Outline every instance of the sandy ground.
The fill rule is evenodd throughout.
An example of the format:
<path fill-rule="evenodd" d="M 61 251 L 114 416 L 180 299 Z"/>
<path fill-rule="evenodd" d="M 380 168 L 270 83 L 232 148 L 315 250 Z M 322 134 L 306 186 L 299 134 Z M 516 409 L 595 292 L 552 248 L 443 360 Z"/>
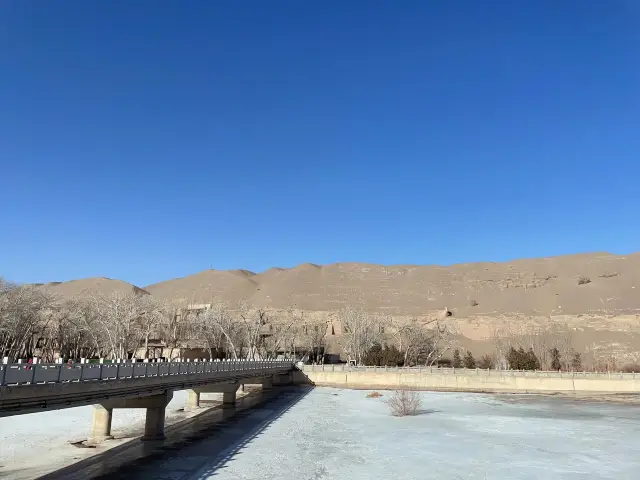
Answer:
<path fill-rule="evenodd" d="M 107 450 L 142 435 L 144 429 L 145 409 L 116 409 L 113 416 L 112 433 L 115 438 L 102 444 L 96 448 L 85 448 L 79 444 L 89 436 L 92 419 L 93 406 L 87 406 L 61 410 L 0 418 L 0 478 L 16 480 L 31 478 L 38 476 Z M 183 410 L 186 404 L 186 391 L 176 391 L 172 400 L 167 407 L 166 425 L 172 425 L 191 417 L 219 403 L 221 394 L 203 394 L 201 398 L 202 408 L 194 412 L 187 412 Z"/>

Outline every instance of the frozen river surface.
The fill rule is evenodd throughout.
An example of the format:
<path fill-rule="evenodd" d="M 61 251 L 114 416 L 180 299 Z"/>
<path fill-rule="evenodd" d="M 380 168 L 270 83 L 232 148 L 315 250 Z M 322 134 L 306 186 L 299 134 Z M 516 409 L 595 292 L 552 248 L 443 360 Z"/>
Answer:
<path fill-rule="evenodd" d="M 636 479 L 640 478 L 640 412 L 639 407 L 524 396 L 498 396 L 456 393 L 421 393 L 424 411 L 416 417 L 393 418 L 383 400 L 393 392 L 384 392 L 382 399 L 368 399 L 365 391 L 315 388 L 283 412 L 283 399 L 277 400 L 259 409 L 249 410 L 208 437 L 163 460 L 146 466 L 127 478 L 163 478 L 231 480 L 250 479 L 339 479 L 360 480 L 383 479 Z"/>

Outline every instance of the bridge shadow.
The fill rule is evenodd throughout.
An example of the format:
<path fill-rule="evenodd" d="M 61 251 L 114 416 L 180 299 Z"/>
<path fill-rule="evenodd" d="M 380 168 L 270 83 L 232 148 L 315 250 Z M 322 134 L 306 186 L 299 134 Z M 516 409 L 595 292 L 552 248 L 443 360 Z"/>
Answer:
<path fill-rule="evenodd" d="M 246 448 L 253 440 L 257 438 L 268 429 L 270 425 L 284 415 L 310 392 L 312 388 L 301 387 L 296 390 L 284 393 L 269 406 L 271 410 L 267 415 L 253 416 L 251 411 L 247 411 L 245 416 L 240 415 L 235 417 L 233 422 L 229 422 L 230 432 L 224 434 L 227 440 L 225 450 L 212 457 L 208 463 L 192 478 L 202 480 L 215 476 L 219 470 L 223 468 Z"/>
<path fill-rule="evenodd" d="M 166 429 L 166 440 L 159 442 L 142 442 L 138 440 L 131 441 L 56 472 L 42 476 L 39 480 L 63 479 L 68 480 L 92 478 L 110 480 L 125 479 L 173 478 L 172 473 L 184 475 L 198 475 L 198 479 L 211 476 L 277 420 L 300 401 L 312 390 L 313 386 L 277 388 L 273 391 L 245 397 L 238 400 L 236 409 L 218 409 L 210 410 Z"/>

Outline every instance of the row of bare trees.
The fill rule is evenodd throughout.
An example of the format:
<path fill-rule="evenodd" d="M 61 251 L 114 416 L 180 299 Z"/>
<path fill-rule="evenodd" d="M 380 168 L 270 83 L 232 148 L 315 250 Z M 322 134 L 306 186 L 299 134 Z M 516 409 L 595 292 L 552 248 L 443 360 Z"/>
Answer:
<path fill-rule="evenodd" d="M 210 358 L 274 358 L 279 355 L 299 356 L 320 363 L 324 357 L 327 326 L 326 320 L 305 317 L 304 311 L 293 308 L 277 312 L 251 307 L 245 302 L 232 306 L 217 301 L 198 307 L 164 301 L 148 295 L 133 292 L 105 294 L 89 293 L 73 299 L 64 299 L 41 287 L 11 284 L 0 280 L 0 355 L 14 360 L 38 355 L 49 362 L 56 357 L 76 359 L 101 357 L 115 359 L 126 359 L 138 354 L 146 358 L 155 354 L 154 347 L 160 343 L 164 356 L 172 358 L 176 349 L 196 345 L 207 350 Z M 396 326 L 390 318 L 369 313 L 361 309 L 349 307 L 337 312 L 343 330 L 338 342 L 347 358 L 361 365 L 365 353 L 375 344 L 393 344 L 403 353 L 405 365 L 423 364 L 432 366 L 453 344 L 453 331 L 439 320 L 413 321 Z"/>
<path fill-rule="evenodd" d="M 429 366 L 436 364 L 450 349 L 454 345 L 456 337 L 454 328 L 446 323 L 445 318 L 433 318 L 424 320 L 412 319 L 407 322 L 395 322 L 391 318 L 369 313 L 359 308 L 346 307 L 337 313 L 343 330 L 339 343 L 347 358 L 358 365 L 362 364 L 367 353 L 375 345 L 395 346 L 404 356 L 404 366 L 425 365 Z"/>
<path fill-rule="evenodd" d="M 402 356 L 397 362 L 406 366 L 425 365 L 429 366 L 448 361 L 444 356 L 454 348 L 458 348 L 456 330 L 448 323 L 445 315 L 430 319 L 414 319 L 404 322 L 396 322 L 390 318 L 370 313 L 360 309 L 347 307 L 337 313 L 343 327 L 343 334 L 338 341 L 346 357 L 358 365 L 371 361 L 372 353 L 383 352 L 381 346 L 394 347 L 393 364 L 397 363 L 395 352 L 399 352 Z M 534 325 L 518 322 L 495 330 L 493 337 L 494 352 L 482 356 L 477 362 L 469 351 L 465 362 L 460 358 L 453 364 L 468 364 L 486 368 L 506 370 L 514 367 L 513 352 L 526 354 L 536 361 L 534 369 L 573 371 L 589 370 L 600 371 L 640 371 L 640 362 L 636 361 L 619 368 L 614 356 L 588 358 L 587 352 L 575 350 L 576 340 L 568 324 L 550 323 L 546 325 Z"/>
<path fill-rule="evenodd" d="M 33 287 L 19 287 L 9 283 L 0 278 L 0 355 L 7 356 L 14 358 L 35 349 L 38 335 L 53 323 L 56 315 L 53 308 L 53 299 L 48 295 Z"/>
<path fill-rule="evenodd" d="M 196 348 L 208 350 L 210 358 L 274 358 L 279 354 L 295 354 L 296 350 L 318 354 L 324 351 L 325 322 L 306 319 L 301 311 L 291 308 L 283 313 L 251 308 L 244 301 L 232 308 L 221 302 L 214 302 L 203 308 L 194 308 L 184 303 L 167 302 L 148 295 L 133 292 L 108 294 L 88 293 L 77 298 L 65 299 L 41 287 L 8 283 L 0 278 L 0 357 L 9 357 L 10 361 L 37 356 L 48 362 L 57 357 L 68 359 L 93 358 L 127 359 L 137 355 L 145 358 L 155 355 L 159 344 L 163 355 L 172 358 L 179 354 L 176 350 L 182 348 Z"/>
<path fill-rule="evenodd" d="M 292 359 L 297 354 L 317 355 L 324 354 L 326 325 L 326 321 L 306 319 L 303 312 L 292 307 L 284 311 L 269 311 L 259 308 L 250 308 L 246 302 L 242 301 L 233 309 L 223 302 L 215 302 L 200 310 L 183 309 L 183 323 L 191 328 L 191 337 L 204 340 L 212 358 L 216 352 L 224 351 L 226 356 L 234 359 L 245 358 L 249 359 L 266 358 L 276 358 L 279 354 Z"/>
<path fill-rule="evenodd" d="M 89 294 L 73 299 L 64 299 L 41 287 L 11 284 L 0 279 L 0 356 L 14 360 L 37 355 L 48 361 L 55 357 L 70 358 L 93 357 L 128 358 L 144 340 L 148 340 L 154 328 L 173 313 L 169 305 L 144 295 L 114 293 L 110 295 Z"/>

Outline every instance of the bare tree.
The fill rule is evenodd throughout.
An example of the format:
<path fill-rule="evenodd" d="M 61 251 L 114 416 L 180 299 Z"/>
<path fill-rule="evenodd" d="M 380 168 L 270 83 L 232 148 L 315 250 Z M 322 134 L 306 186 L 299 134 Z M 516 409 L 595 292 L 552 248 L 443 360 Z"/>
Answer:
<path fill-rule="evenodd" d="M 244 343 L 244 332 L 237 320 L 233 318 L 233 314 L 225 303 L 217 301 L 210 305 L 210 306 L 202 316 L 201 321 L 201 330 L 208 345 L 211 353 L 214 347 L 218 349 L 225 349 L 231 358 L 237 359 L 241 357 Z"/>
<path fill-rule="evenodd" d="M 46 361 L 52 361 L 57 356 L 61 358 L 88 358 L 101 355 L 101 339 L 93 325 L 94 313 L 89 302 L 81 297 L 57 301 L 55 309 L 55 318 L 49 324 L 40 343 L 40 355 Z"/>
<path fill-rule="evenodd" d="M 260 354 L 262 348 L 263 334 L 265 330 L 265 326 L 268 324 L 269 320 L 266 310 L 260 308 L 254 309 L 250 308 L 246 301 L 241 301 L 238 306 L 240 323 L 242 328 L 246 349 L 245 358 L 255 360 Z"/>
<path fill-rule="evenodd" d="M 380 343 L 383 335 L 381 318 L 370 314 L 359 308 L 347 307 L 338 312 L 338 317 L 342 325 L 343 334 L 338 341 L 348 358 L 360 365 L 365 354 L 374 344 Z"/>
<path fill-rule="evenodd" d="M 193 324 L 195 317 L 195 312 L 191 311 L 188 304 L 184 302 L 174 302 L 167 305 L 167 310 L 165 315 L 160 319 L 160 323 L 157 328 L 159 336 L 168 350 L 168 356 L 169 360 L 173 359 L 174 352 L 184 340 L 192 336 L 193 332 Z"/>
<path fill-rule="evenodd" d="M 262 341 L 261 345 L 263 358 L 276 358 L 281 350 L 286 348 L 287 341 L 290 337 L 290 333 L 294 330 L 294 325 L 297 317 L 290 315 L 278 315 L 273 313 L 269 316 L 268 323 L 263 327 L 262 334 Z"/>
<path fill-rule="evenodd" d="M 216 311 L 210 311 L 211 307 L 196 316 L 192 326 L 193 336 L 203 341 L 209 352 L 209 357 L 213 359 L 221 357 L 224 351 L 224 336 L 221 329 L 218 325 Z"/>
<path fill-rule="evenodd" d="M 46 331 L 55 319 L 59 305 L 56 297 L 42 289 L 31 285 L 16 285 L 0 279 L 0 353 L 14 360 L 20 358 L 33 355 L 40 339 L 44 337 Z"/>
<path fill-rule="evenodd" d="M 423 326 L 419 324 L 417 319 L 413 318 L 407 323 L 396 327 L 394 334 L 394 339 L 397 349 L 404 353 L 404 366 L 415 365 L 421 350 L 421 349 L 427 338 Z"/>
<path fill-rule="evenodd" d="M 96 329 L 105 347 L 112 359 L 125 359 L 134 353 L 140 342 L 141 338 L 139 327 L 139 320 L 144 313 L 144 306 L 138 295 L 132 294 L 123 294 L 119 292 L 115 292 L 109 295 L 91 294 L 89 300 L 95 313 L 92 327 Z"/>
<path fill-rule="evenodd" d="M 437 319 L 429 328 L 429 336 L 424 343 L 417 361 L 427 366 L 431 366 L 435 364 L 452 348 L 456 341 L 456 336 L 454 330 L 448 325 Z"/>
<path fill-rule="evenodd" d="M 56 356 L 75 357 L 92 355 L 98 346 L 98 342 L 92 340 L 90 333 L 82 324 L 80 302 L 74 299 L 65 300 L 41 287 L 30 285 L 14 285 L 0 280 L 0 353 L 13 359 L 37 356 L 51 362 Z"/>
<path fill-rule="evenodd" d="M 502 328 L 495 328 L 493 334 L 493 341 L 495 352 L 496 363 L 495 368 L 498 370 L 504 370 L 508 369 L 507 355 L 512 345 L 512 341 L 508 329 Z"/>
<path fill-rule="evenodd" d="M 326 321 L 319 319 L 307 319 L 301 326 L 300 342 L 310 360 L 316 362 L 323 362 L 324 354 L 327 325 Z"/>
<path fill-rule="evenodd" d="M 159 337 L 161 332 L 160 325 L 162 325 L 164 319 L 173 314 L 173 310 L 168 303 L 148 295 L 137 295 L 137 307 L 139 315 L 135 326 L 137 330 L 137 337 L 141 338 L 143 342 L 144 354 L 144 359 L 149 358 L 149 342 L 152 335 Z"/>
<path fill-rule="evenodd" d="M 289 307 L 286 314 L 290 321 L 291 326 L 284 336 L 283 341 L 285 352 L 285 358 L 295 358 L 301 347 L 304 349 L 304 338 L 305 340 L 304 332 L 305 320 L 304 311 L 296 309 L 294 305 Z"/>

